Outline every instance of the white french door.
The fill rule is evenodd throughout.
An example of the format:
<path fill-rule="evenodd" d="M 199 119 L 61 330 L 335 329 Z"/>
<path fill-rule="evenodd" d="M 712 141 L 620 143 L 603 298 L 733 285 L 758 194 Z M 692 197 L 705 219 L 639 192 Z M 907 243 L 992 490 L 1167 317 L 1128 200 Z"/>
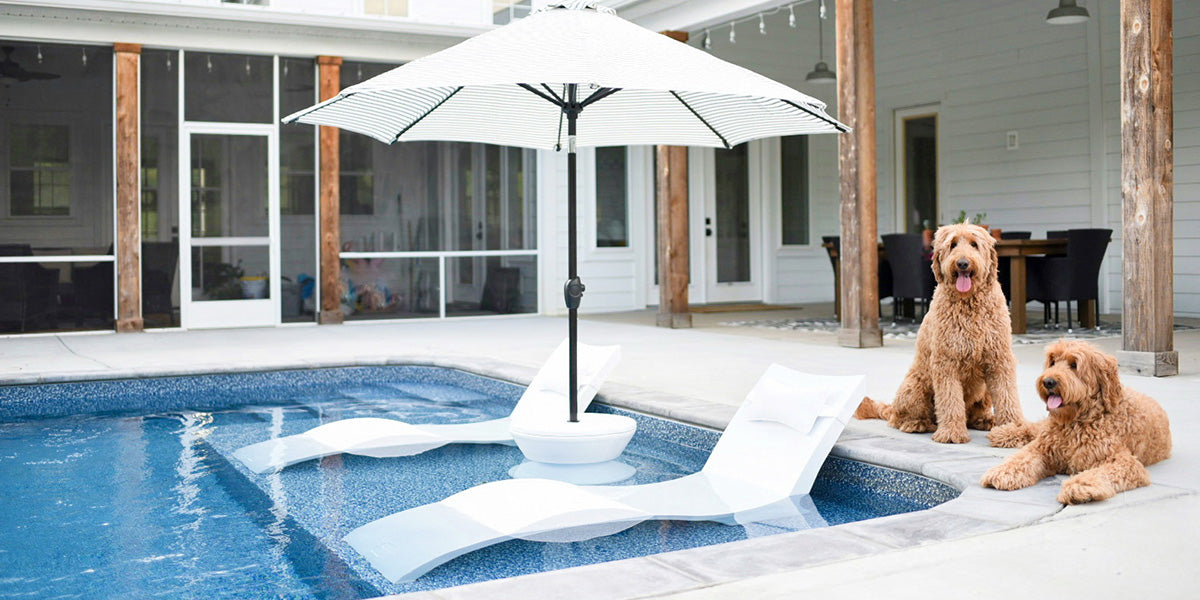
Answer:
<path fill-rule="evenodd" d="M 228 123 L 184 123 L 180 138 L 180 237 L 181 321 L 184 328 L 244 327 L 277 325 L 280 318 L 280 282 L 278 145 L 275 125 Z"/>
<path fill-rule="evenodd" d="M 762 299 L 761 203 L 754 200 L 761 197 L 760 157 L 761 143 L 746 143 L 729 150 L 717 149 L 702 153 L 707 163 L 702 170 L 704 177 L 704 212 L 703 231 L 705 266 L 705 303 L 758 301 Z"/>

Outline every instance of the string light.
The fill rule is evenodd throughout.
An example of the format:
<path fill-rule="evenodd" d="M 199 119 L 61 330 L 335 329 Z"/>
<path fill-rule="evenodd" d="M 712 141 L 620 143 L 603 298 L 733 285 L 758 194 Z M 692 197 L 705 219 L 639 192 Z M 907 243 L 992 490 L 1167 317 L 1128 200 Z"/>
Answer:
<path fill-rule="evenodd" d="M 730 28 L 729 39 L 730 44 L 736 44 L 736 24 L 751 21 L 757 18 L 759 34 L 767 36 L 765 17 L 774 15 L 786 9 L 788 16 L 788 26 L 793 29 L 798 27 L 794 10 L 794 6 L 808 4 L 815 0 L 797 0 L 788 4 L 779 6 L 727 22 Z M 704 49 L 711 49 L 712 45 L 710 29 L 706 27 L 705 36 L 702 45 Z M 820 0 L 820 18 L 825 19 L 825 5 L 824 0 Z M 724 25 L 719 23 L 718 27 Z"/>
<path fill-rule="evenodd" d="M 42 64 L 43 60 L 43 56 L 40 45 L 38 45 L 37 48 L 37 56 L 36 56 L 38 64 Z"/>
<path fill-rule="evenodd" d="M 826 6 L 824 0 L 820 0 L 819 7 L 819 17 L 824 20 L 827 17 L 826 12 Z"/>
<path fill-rule="evenodd" d="M 83 67 L 87 67 L 87 57 L 86 50 L 82 48 L 81 49 L 81 62 Z"/>

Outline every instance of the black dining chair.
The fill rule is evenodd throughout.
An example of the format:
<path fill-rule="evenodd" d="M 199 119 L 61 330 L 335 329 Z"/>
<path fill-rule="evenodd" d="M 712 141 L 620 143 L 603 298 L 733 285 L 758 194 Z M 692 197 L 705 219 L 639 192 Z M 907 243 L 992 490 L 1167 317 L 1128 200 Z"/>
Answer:
<path fill-rule="evenodd" d="M 1066 230 L 1067 252 L 1066 256 L 1031 257 L 1027 260 L 1028 276 L 1027 286 L 1029 299 L 1042 302 L 1044 306 L 1044 322 L 1049 323 L 1049 304 L 1054 303 L 1055 324 L 1058 325 L 1058 302 L 1063 301 L 1067 302 L 1068 329 L 1072 328 L 1071 301 L 1082 302 L 1088 300 L 1097 301 L 1098 314 L 1098 276 L 1112 233 L 1112 229 L 1096 228 Z"/>
<path fill-rule="evenodd" d="M 840 277 L 839 268 L 840 244 L 840 236 L 822 236 L 822 242 L 826 249 L 834 272 L 835 284 L 835 316 L 840 322 Z M 893 297 L 894 304 L 893 308 L 895 311 L 896 307 L 893 291 L 893 274 L 887 258 L 881 258 L 878 265 L 878 296 L 881 303 L 885 297 Z"/>
<path fill-rule="evenodd" d="M 1001 231 L 1001 239 L 1006 239 L 1024 240 L 1031 239 L 1032 231 Z"/>
<path fill-rule="evenodd" d="M 1046 234 L 1046 239 L 1066 239 L 1068 236 L 1068 230 L 1048 230 Z"/>
<path fill-rule="evenodd" d="M 928 303 L 932 298 L 936 283 L 933 275 L 931 258 L 926 255 L 921 234 L 888 234 L 882 236 L 884 246 L 892 274 L 892 296 L 897 309 L 893 312 L 893 321 L 897 320 L 900 313 L 898 306 L 900 300 L 913 300 L 922 308 L 918 321 L 923 318 L 928 309 Z"/>

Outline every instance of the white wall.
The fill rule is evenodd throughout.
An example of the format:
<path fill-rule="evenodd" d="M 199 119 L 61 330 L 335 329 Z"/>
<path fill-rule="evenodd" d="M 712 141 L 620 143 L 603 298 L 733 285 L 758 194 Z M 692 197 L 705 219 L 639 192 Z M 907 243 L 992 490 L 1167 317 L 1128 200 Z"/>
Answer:
<path fill-rule="evenodd" d="M 1093 226 L 1114 229 L 1102 280 L 1101 308 L 1115 312 L 1121 311 L 1121 249 L 1119 91 L 1119 0 L 1081 1 L 1093 14 L 1087 25 L 1052 26 L 1043 22 L 1052 3 L 1041 0 L 909 0 L 875 3 L 879 233 L 897 230 L 893 147 L 894 111 L 919 105 L 937 105 L 939 114 L 940 218 L 946 223 L 964 209 L 969 215 L 986 211 L 988 225 L 1010 230 L 1030 230 L 1037 236 L 1050 229 Z M 1175 2 L 1175 310 L 1179 315 L 1200 317 L 1200 76 L 1200 2 Z M 767 36 L 759 35 L 756 21 L 737 24 L 737 44 L 728 43 L 729 26 L 711 27 L 712 53 L 835 104 L 835 91 L 804 84 L 803 77 L 816 60 L 816 4 L 796 7 L 798 28 L 787 28 L 787 11 L 766 19 Z M 822 250 L 815 246 L 808 251 L 777 251 L 768 299 L 779 303 L 832 299 L 832 272 Z M 837 144 L 834 136 L 815 136 L 810 140 L 812 241 L 837 231 Z M 836 69 L 833 47 L 834 9 L 829 2 L 825 59 Z M 1006 151 L 1006 132 L 1018 131 L 1020 148 Z M 691 31 L 691 45 L 702 46 L 705 31 Z"/>

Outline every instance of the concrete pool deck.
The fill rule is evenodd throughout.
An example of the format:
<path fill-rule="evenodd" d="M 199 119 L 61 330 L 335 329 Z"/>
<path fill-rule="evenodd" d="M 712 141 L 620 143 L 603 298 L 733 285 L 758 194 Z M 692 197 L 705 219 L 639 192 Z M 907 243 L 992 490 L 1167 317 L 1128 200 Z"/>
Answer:
<path fill-rule="evenodd" d="M 1200 329 L 1175 332 L 1181 375 L 1159 379 L 1122 374 L 1123 383 L 1157 398 L 1171 418 L 1174 447 L 1171 459 L 1149 468 L 1154 484 L 1096 504 L 1064 508 L 1054 500 L 1061 477 L 1017 493 L 985 490 L 977 486 L 979 474 L 1013 451 L 988 448 L 982 431 L 968 445 L 936 445 L 928 435 L 901 434 L 878 421 L 853 421 L 834 450 L 837 455 L 924 474 L 964 490 L 962 497 L 930 510 L 875 520 L 408 595 L 415 598 L 569 598 L 573 600 L 657 597 L 700 598 L 791 598 L 807 592 L 822 598 L 922 598 L 956 593 L 976 597 L 1010 598 L 1023 592 L 1070 597 L 1192 597 L 1200 583 L 1200 546 L 1194 542 L 1200 526 L 1200 436 L 1191 433 L 1200 420 Z M 461 368 L 512 381 L 527 382 L 565 333 L 565 318 L 532 316 L 380 324 L 127 334 L 37 336 L 0 339 L 0 381 L 7 384 L 358 364 L 431 364 Z M 590 344 L 622 344 L 624 358 L 600 392 L 602 402 L 703 425 L 721 428 L 759 375 L 772 361 L 805 371 L 836 374 L 867 373 L 869 395 L 890 401 L 912 359 L 912 340 L 886 340 L 883 348 L 862 350 L 838 347 L 835 335 L 720 326 L 722 320 L 753 320 L 755 315 L 695 314 L 693 330 L 653 328 L 653 313 L 644 312 L 586 316 L 580 325 L 581 339 Z M 1013 346 L 1019 362 L 1020 393 L 1027 418 L 1040 419 L 1045 413 L 1032 385 L 1041 368 L 1043 344 Z M 1093 340 L 1111 353 L 1120 347 L 1119 337 Z M 762 318 L 786 318 L 787 311 L 772 311 Z"/>

